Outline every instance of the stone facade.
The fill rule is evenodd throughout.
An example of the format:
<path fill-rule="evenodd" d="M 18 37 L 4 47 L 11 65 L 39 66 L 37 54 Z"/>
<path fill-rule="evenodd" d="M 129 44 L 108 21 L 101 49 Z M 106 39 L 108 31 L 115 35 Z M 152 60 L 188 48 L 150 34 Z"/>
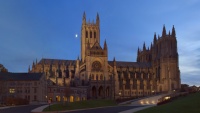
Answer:
<path fill-rule="evenodd" d="M 44 74 L 42 73 L 4 73 L 0 72 L 0 104 L 6 103 L 6 99 L 9 98 L 17 98 L 26 99 L 30 104 L 34 103 L 38 103 L 45 102 L 47 101 L 46 97 L 47 93 L 47 87 L 46 78 Z"/>
<path fill-rule="evenodd" d="M 147 48 L 144 43 L 143 49 L 138 49 L 137 62 L 116 61 L 115 58 L 111 61 L 108 61 L 108 48 L 105 40 L 104 45 L 105 46 L 101 47 L 100 42 L 100 19 L 98 13 L 96 17 L 96 22 L 86 22 L 86 14 L 84 13 L 82 18 L 81 37 L 81 59 L 77 58 L 77 60 L 42 59 L 40 62 L 33 62 L 32 69 L 29 68 L 29 72 L 33 73 L 36 72 L 41 72 L 45 73 L 46 77 L 58 86 L 60 87 L 69 86 L 74 88 L 85 87 L 87 90 L 87 98 L 128 98 L 132 97 L 145 96 L 161 92 L 169 92 L 173 90 L 180 90 L 180 75 L 178 58 L 177 45 L 176 35 L 174 25 L 171 33 L 166 34 L 165 25 L 163 28 L 162 37 L 154 35 L 153 43 Z"/>

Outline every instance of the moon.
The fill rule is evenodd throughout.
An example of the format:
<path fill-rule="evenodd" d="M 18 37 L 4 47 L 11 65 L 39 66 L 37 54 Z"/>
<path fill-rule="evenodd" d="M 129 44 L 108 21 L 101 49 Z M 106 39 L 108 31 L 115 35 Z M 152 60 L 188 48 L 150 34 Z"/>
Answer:
<path fill-rule="evenodd" d="M 78 36 L 78 34 L 75 34 L 75 38 L 79 37 Z"/>

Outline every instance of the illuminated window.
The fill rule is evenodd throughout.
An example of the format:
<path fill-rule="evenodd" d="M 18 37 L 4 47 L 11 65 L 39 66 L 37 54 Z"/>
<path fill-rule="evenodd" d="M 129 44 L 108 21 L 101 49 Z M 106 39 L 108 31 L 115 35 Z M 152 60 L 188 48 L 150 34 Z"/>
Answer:
<path fill-rule="evenodd" d="M 10 90 L 9 88 L 9 93 L 15 93 L 15 89 L 11 88 Z"/>

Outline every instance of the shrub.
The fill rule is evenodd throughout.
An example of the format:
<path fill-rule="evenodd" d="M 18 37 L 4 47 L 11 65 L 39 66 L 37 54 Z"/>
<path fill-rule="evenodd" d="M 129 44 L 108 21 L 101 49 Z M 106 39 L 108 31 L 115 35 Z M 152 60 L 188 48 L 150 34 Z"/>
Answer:
<path fill-rule="evenodd" d="M 4 100 L 7 100 L 5 101 L 6 105 L 24 105 L 29 104 L 29 101 L 25 99 L 17 97 L 8 97 Z"/>

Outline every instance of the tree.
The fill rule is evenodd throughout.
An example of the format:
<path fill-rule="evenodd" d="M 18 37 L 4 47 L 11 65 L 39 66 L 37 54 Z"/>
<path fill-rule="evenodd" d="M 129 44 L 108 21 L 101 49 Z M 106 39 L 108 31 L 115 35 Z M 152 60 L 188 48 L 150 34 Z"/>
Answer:
<path fill-rule="evenodd" d="M 8 71 L 1 63 L 0 66 L 0 72 L 8 72 Z"/>
<path fill-rule="evenodd" d="M 6 81 L 2 80 L 1 75 L 0 78 L 0 103 L 5 103 L 5 99 L 7 91 L 6 85 Z"/>
<path fill-rule="evenodd" d="M 72 93 L 72 91 L 70 87 L 71 86 L 66 86 L 66 87 L 64 91 L 64 95 L 65 95 L 67 99 L 67 103 L 69 103 L 69 100 Z"/>

